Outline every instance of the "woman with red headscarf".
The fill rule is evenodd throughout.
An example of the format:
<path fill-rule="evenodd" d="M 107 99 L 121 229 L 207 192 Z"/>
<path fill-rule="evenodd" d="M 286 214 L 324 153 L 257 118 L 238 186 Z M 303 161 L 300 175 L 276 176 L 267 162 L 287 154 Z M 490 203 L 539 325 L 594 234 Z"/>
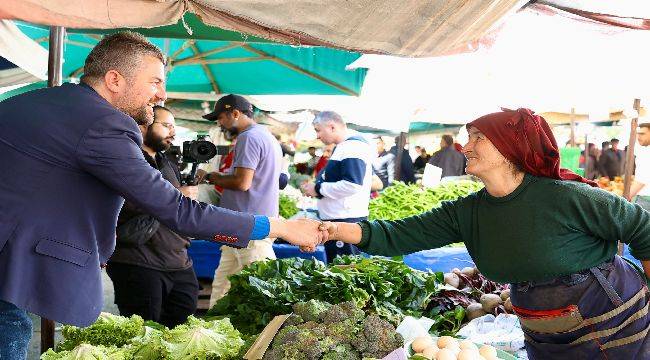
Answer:
<path fill-rule="evenodd" d="M 550 128 L 544 119 L 527 109 L 518 109 L 486 115 L 468 124 L 469 140 L 462 150 L 468 161 L 466 171 L 482 180 L 486 188 L 467 197 L 444 203 L 440 207 L 423 214 L 396 221 L 366 221 L 356 224 L 326 223 L 320 228 L 329 233 L 329 238 L 351 243 L 370 254 L 392 256 L 411 253 L 463 241 L 477 266 L 486 277 L 498 282 L 511 284 L 511 301 L 525 333 L 526 349 L 530 359 L 650 359 L 648 296 L 646 277 L 650 272 L 650 214 L 640 207 L 597 188 L 596 184 L 560 167 L 558 148 Z M 618 239 L 629 245 L 634 256 L 642 261 L 644 270 L 638 269 L 616 255 Z"/>

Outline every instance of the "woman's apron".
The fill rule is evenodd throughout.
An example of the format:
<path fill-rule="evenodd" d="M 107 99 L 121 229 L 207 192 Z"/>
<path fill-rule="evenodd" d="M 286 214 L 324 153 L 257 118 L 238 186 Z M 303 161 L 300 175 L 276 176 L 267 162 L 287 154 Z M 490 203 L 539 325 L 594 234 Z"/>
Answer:
<path fill-rule="evenodd" d="M 615 256 L 614 260 L 576 274 L 562 276 L 546 282 L 524 282 L 511 285 L 511 300 L 525 335 L 525 345 L 530 360 L 562 359 L 617 360 L 650 359 L 650 342 L 648 335 L 650 320 L 648 287 L 640 272 L 619 256 Z"/>

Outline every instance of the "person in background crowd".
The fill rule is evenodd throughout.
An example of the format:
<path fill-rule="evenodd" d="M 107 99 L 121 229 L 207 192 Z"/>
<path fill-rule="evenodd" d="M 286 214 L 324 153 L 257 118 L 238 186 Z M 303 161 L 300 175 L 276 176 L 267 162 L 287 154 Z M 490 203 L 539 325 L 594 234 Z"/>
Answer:
<path fill-rule="evenodd" d="M 456 150 L 453 145 L 454 141 L 452 136 L 447 134 L 442 136 L 440 145 L 441 149 L 435 153 L 433 155 L 429 161 L 429 163 L 442 169 L 442 178 L 452 176 L 460 176 L 465 174 L 466 159 L 464 155 Z"/>
<path fill-rule="evenodd" d="M 413 165 L 413 161 L 408 151 L 408 144 L 406 143 L 404 148 L 402 154 L 400 165 L 400 172 L 398 180 L 407 184 L 411 184 L 416 182 L 414 169 Z M 393 155 L 395 159 L 394 162 L 398 161 L 397 160 L 397 155 L 398 149 L 397 145 L 398 143 L 399 137 L 395 137 L 395 145 L 392 146 L 389 153 Z"/>
<path fill-rule="evenodd" d="M 610 142 L 611 147 L 603 151 L 600 157 L 599 166 L 601 170 L 601 175 L 606 176 L 610 178 L 610 180 L 614 180 L 614 178 L 622 175 L 624 166 L 625 159 L 625 155 L 623 151 L 618 148 L 619 140 L 614 138 Z"/>
<path fill-rule="evenodd" d="M 363 221 L 357 224 L 325 222 L 321 227 L 329 232 L 323 239 L 342 241 L 359 246 L 365 253 L 386 256 L 398 256 L 447 245 L 462 240 L 476 265 L 487 278 L 502 283 L 510 283 L 510 299 L 525 336 L 525 347 L 530 360 L 568 359 L 650 359 L 650 339 L 647 335 L 650 324 L 647 278 L 650 274 L 650 213 L 618 196 L 599 189 L 595 183 L 560 167 L 558 146 L 547 122 L 526 108 L 484 115 L 468 124 L 469 140 L 463 150 L 468 160 L 467 172 L 482 179 L 485 188 L 464 198 L 443 202 L 442 206 L 422 214 L 395 221 Z M 643 269 L 616 255 L 619 240 L 629 245 L 633 256 L 641 261 Z"/>
<path fill-rule="evenodd" d="M 595 144 L 589 143 L 587 147 L 587 154 L 585 157 L 585 163 L 582 165 L 585 169 L 585 178 L 592 180 L 599 178 L 600 176 L 598 161 L 599 154 Z"/>
<path fill-rule="evenodd" d="M 636 195 L 636 203 L 650 212 L 650 123 L 643 123 L 639 125 L 637 135 L 638 145 L 641 145 L 635 149 L 636 156 L 635 165 L 635 173 L 634 182 L 631 188 L 631 196 L 633 199 Z"/>
<path fill-rule="evenodd" d="M 372 179 L 372 164 L 374 156 L 374 152 L 368 141 L 363 136 L 351 136 L 348 131 L 347 126 L 340 115 L 331 111 L 325 111 L 318 114 L 313 122 L 317 137 L 326 145 L 332 144 L 336 146 L 324 170 L 319 173 L 315 182 L 303 184 L 301 188 L 305 195 L 318 198 L 317 204 L 319 217 L 323 220 L 343 222 L 356 222 L 367 219 Z M 355 246 L 338 242 L 329 242 L 325 247 L 328 262 L 332 261 L 337 256 L 341 255 L 360 254 Z"/>
<path fill-rule="evenodd" d="M 430 157 L 427 152 L 425 148 L 417 146 L 416 145 L 416 150 L 418 154 L 418 156 L 415 160 L 413 165 L 415 173 L 416 172 L 423 172 L 426 165 L 430 159 Z"/>
<path fill-rule="evenodd" d="M 381 137 L 377 137 L 376 142 L 376 148 L 377 156 L 374 160 L 372 166 L 375 173 L 380 179 L 383 185 L 383 189 L 387 187 L 393 183 L 394 176 L 394 172 L 395 158 L 393 154 L 386 151 L 385 147 L 385 143 Z"/>
<path fill-rule="evenodd" d="M 314 169 L 312 176 L 317 177 L 317 176 L 326 166 L 328 161 L 331 156 L 335 146 L 334 144 L 330 144 L 324 146 L 322 154 L 319 159 Z"/>
<path fill-rule="evenodd" d="M 218 100 L 212 113 L 204 116 L 207 120 L 217 121 L 222 127 L 238 134 L 234 150 L 234 158 L 229 174 L 223 174 L 215 172 L 205 175 L 205 179 L 210 183 L 224 188 L 220 204 L 223 208 L 255 214 L 277 217 L 279 204 L 279 188 L 278 181 L 280 177 L 282 164 L 282 152 L 280 145 L 266 127 L 257 124 L 253 119 L 253 107 L 244 97 L 236 95 L 227 95 Z M 267 238 L 250 242 L 246 248 L 238 249 L 222 247 L 221 258 L 214 277 L 210 302 L 211 307 L 227 293 L 230 287 L 228 277 L 240 271 L 246 266 L 256 261 L 266 259 L 276 259 L 272 246 L 274 238 Z"/>
<path fill-rule="evenodd" d="M 320 158 L 316 154 L 316 148 L 312 146 L 311 145 L 308 149 L 308 153 L 310 156 L 309 160 L 307 162 L 307 174 L 313 174 L 317 164 Z"/>
<path fill-rule="evenodd" d="M 187 317 L 196 311 L 199 287 L 187 250 L 190 245 L 189 239 L 176 233 L 131 202 L 127 200 L 121 209 L 118 219 L 116 246 L 114 253 L 110 258 L 106 270 L 114 285 L 115 295 L 115 302 L 122 316 L 140 315 L 144 320 L 152 320 L 171 328 L 186 321 Z M 175 120 L 173 115 L 166 107 L 154 106 L 154 122 L 148 126 L 141 126 L 143 133 L 143 141 L 142 152 L 149 165 L 160 172 L 163 177 L 190 199 L 196 199 L 197 186 L 181 186 L 181 177 L 177 166 L 166 157 L 163 152 L 169 149 L 175 136 Z"/>
<path fill-rule="evenodd" d="M 234 247 L 246 247 L 251 240 L 280 236 L 296 245 L 317 244 L 322 238 L 318 222 L 307 220 L 287 220 L 237 212 L 199 203 L 185 196 L 146 161 L 142 151 L 142 135 L 136 120 L 148 127 L 154 120 L 153 105 L 167 98 L 165 87 L 165 55 L 141 34 L 130 32 L 118 32 L 105 37 L 96 44 L 85 60 L 84 73 L 79 84 L 66 83 L 61 86 L 25 92 L 0 102 L 0 169 L 11 169 L 11 176 L 4 176 L 0 186 L 0 359 L 5 360 L 25 359 L 33 325 L 27 312 L 62 323 L 85 327 L 95 322 L 103 306 L 103 291 L 100 270 L 114 251 L 118 215 L 125 199 L 135 204 L 173 231 L 197 238 L 207 239 Z"/>

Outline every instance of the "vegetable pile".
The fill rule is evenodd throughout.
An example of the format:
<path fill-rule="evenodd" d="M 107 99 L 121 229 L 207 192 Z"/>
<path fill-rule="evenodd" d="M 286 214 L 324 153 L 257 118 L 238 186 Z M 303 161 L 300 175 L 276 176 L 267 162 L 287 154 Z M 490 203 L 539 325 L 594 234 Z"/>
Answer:
<path fill-rule="evenodd" d="M 460 181 L 446 182 L 441 184 L 434 188 L 422 188 L 418 185 L 412 184 L 408 185 L 398 182 L 382 191 L 380 196 L 370 201 L 369 208 L 369 220 L 395 220 L 423 213 L 441 205 L 443 201 L 454 200 L 466 196 L 483 188 L 483 184 L 479 182 L 468 180 L 458 180 Z"/>
<path fill-rule="evenodd" d="M 344 301 L 351 301 L 364 310 L 396 324 L 407 315 L 418 317 L 426 316 L 435 320 L 432 331 L 437 334 L 456 334 L 465 318 L 465 311 L 461 304 L 470 304 L 469 295 L 456 290 L 456 297 L 462 296 L 464 300 L 450 302 L 441 294 L 450 290 L 443 285 L 443 274 L 422 272 L 408 267 L 400 260 L 375 257 L 369 258 L 346 256 L 337 258 L 331 267 L 319 261 L 296 258 L 269 260 L 253 263 L 237 274 L 230 277 L 231 288 L 227 295 L 216 303 L 207 315 L 229 317 L 237 329 L 246 334 L 257 334 L 277 315 L 290 313 L 293 304 L 314 299 L 334 304 Z"/>
<path fill-rule="evenodd" d="M 284 218 L 288 219 L 292 217 L 299 212 L 297 205 L 297 200 L 291 196 L 281 193 L 279 197 L 279 215 Z"/>
<path fill-rule="evenodd" d="M 269 350 L 265 353 L 263 360 L 344 360 L 381 359 L 394 350 L 403 346 L 404 342 L 402 336 L 396 332 L 395 326 L 375 315 L 368 316 L 351 301 L 345 302 L 335 305 L 315 300 L 293 304 L 293 313 L 286 321 L 284 325 L 276 335 Z"/>
<path fill-rule="evenodd" d="M 78 360 L 103 359 L 116 360 L 120 359 L 135 360 L 198 359 L 215 359 L 223 360 L 240 358 L 240 351 L 244 344 L 241 334 L 232 325 L 228 319 L 206 321 L 190 316 L 187 321 L 171 330 L 159 325 L 160 330 L 144 325 L 142 318 L 136 315 L 129 318 L 102 313 L 96 323 L 84 329 L 71 326 L 64 326 L 63 333 L 65 340 L 57 346 L 57 351 L 50 349 L 41 356 L 41 360 Z"/>

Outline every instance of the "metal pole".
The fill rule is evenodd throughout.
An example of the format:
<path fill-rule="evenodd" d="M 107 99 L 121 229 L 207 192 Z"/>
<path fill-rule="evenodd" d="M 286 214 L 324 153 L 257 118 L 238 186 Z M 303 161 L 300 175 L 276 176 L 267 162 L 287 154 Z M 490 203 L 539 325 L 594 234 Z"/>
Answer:
<path fill-rule="evenodd" d="M 65 27 L 50 27 L 49 44 L 48 80 L 48 87 L 60 86 L 63 80 L 62 71 L 64 38 L 65 34 Z M 55 325 L 54 321 L 45 318 L 41 318 L 41 353 L 45 352 L 49 349 L 54 347 Z"/>
<path fill-rule="evenodd" d="M 403 155 L 404 147 L 406 143 L 406 139 L 407 133 L 401 132 L 398 138 L 396 143 L 397 151 L 395 161 L 394 173 L 395 171 L 394 177 L 395 181 L 399 181 L 403 179 L 401 179 L 401 163 Z"/>
<path fill-rule="evenodd" d="M 576 144 L 575 133 L 576 133 L 575 124 L 575 108 L 571 108 L 570 123 L 571 128 L 570 139 L 570 146 L 575 148 Z"/>
<path fill-rule="evenodd" d="M 628 201 L 632 201 L 631 196 L 631 191 L 632 175 L 634 167 L 634 152 L 637 134 L 638 120 L 640 109 L 640 99 L 635 99 L 633 105 L 634 110 L 636 110 L 637 114 L 631 121 L 630 135 L 626 154 L 626 160 L 624 178 L 624 190 L 623 195 Z M 619 241 L 618 248 L 618 252 L 619 256 L 623 256 L 624 244 Z"/>

